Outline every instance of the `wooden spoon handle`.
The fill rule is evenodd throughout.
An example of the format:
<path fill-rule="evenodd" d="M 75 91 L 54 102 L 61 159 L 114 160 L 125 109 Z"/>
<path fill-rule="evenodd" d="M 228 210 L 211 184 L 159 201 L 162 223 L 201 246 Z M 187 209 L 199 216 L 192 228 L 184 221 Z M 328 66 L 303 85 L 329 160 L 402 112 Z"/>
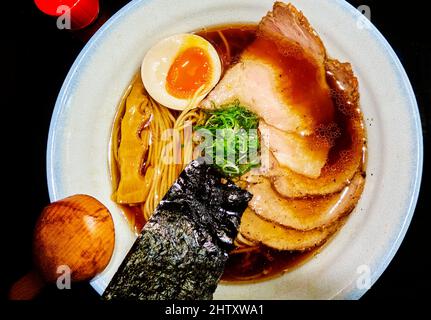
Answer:
<path fill-rule="evenodd" d="M 46 284 L 40 275 L 35 271 L 31 271 L 18 280 L 18 281 L 13 284 L 9 292 L 9 300 L 30 300 L 36 297 L 37 295 L 43 288 Z"/>

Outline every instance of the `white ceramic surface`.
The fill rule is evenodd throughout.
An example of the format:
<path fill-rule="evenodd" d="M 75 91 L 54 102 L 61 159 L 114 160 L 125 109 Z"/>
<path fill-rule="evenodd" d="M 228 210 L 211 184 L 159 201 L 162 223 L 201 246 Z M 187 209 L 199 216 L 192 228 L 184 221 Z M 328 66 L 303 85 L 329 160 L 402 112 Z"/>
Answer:
<path fill-rule="evenodd" d="M 381 34 L 369 23 L 363 20 L 359 12 L 342 0 L 292 0 L 293 4 L 303 11 L 322 38 L 331 56 L 351 62 L 360 81 L 361 103 L 367 127 L 369 152 L 367 184 L 362 199 L 344 227 L 321 253 L 300 268 L 275 279 L 254 284 L 234 285 L 219 285 L 215 295 L 215 299 L 357 299 L 367 290 L 357 284 L 368 267 L 373 284 L 388 265 L 401 243 L 409 224 L 416 204 L 422 169 L 422 137 L 417 105 L 408 79 L 396 55 Z M 103 292 L 134 240 L 134 236 L 118 208 L 110 199 L 111 190 L 109 172 L 109 139 L 116 107 L 133 74 L 138 70 L 145 53 L 152 44 L 169 35 L 196 30 L 201 27 L 234 22 L 257 22 L 272 6 L 273 0 L 152 0 L 138 0 L 130 3 L 111 18 L 90 40 L 74 63 L 61 89 L 52 118 L 47 151 L 47 170 L 50 199 L 54 201 L 76 193 L 85 193 L 94 196 L 104 203 L 113 214 L 116 232 L 116 244 L 113 258 L 106 270 L 90 282 L 99 293 Z"/>

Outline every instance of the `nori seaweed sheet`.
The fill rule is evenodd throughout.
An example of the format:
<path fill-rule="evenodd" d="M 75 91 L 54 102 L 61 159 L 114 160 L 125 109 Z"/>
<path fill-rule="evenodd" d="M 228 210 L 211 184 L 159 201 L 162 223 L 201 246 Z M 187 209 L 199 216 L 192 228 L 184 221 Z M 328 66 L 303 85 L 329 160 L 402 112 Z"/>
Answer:
<path fill-rule="evenodd" d="M 211 299 L 224 270 L 229 251 L 233 248 L 233 241 L 236 236 L 242 214 L 252 196 L 221 175 L 217 170 L 199 160 L 195 160 L 188 165 L 167 193 L 144 228 L 104 293 L 103 298 L 108 300 L 117 299 L 121 300 L 204 299 Z"/>

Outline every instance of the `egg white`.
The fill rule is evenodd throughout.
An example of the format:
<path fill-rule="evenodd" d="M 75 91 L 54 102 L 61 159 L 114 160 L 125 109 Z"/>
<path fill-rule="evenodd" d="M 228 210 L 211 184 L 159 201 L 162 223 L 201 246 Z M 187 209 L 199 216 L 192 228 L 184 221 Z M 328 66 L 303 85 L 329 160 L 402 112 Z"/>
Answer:
<path fill-rule="evenodd" d="M 141 68 L 141 74 L 144 85 L 146 89 L 153 99 L 165 106 L 177 110 L 183 110 L 190 105 L 190 99 L 180 99 L 169 94 L 166 89 L 166 79 L 170 68 L 176 58 L 181 51 L 191 47 L 199 47 L 207 53 L 211 64 L 211 75 L 208 83 L 205 88 L 196 98 L 195 103 L 199 103 L 212 89 L 219 81 L 221 74 L 221 62 L 217 52 L 213 46 L 208 41 L 201 37 L 193 34 L 178 34 L 169 37 L 159 42 L 148 51 L 143 60 Z"/>

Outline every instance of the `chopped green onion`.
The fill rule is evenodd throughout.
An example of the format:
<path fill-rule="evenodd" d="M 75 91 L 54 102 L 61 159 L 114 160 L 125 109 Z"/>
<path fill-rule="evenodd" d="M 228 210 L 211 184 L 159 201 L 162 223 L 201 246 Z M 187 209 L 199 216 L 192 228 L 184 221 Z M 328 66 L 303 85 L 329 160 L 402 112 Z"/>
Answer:
<path fill-rule="evenodd" d="M 211 154 L 213 165 L 229 177 L 237 177 L 260 165 L 257 152 L 260 147 L 259 138 L 257 132 L 259 118 L 254 114 L 241 105 L 239 101 L 235 101 L 232 103 L 224 105 L 207 112 L 207 117 L 198 123 L 193 129 L 196 130 L 204 129 L 209 131 L 213 141 L 205 146 L 205 150 Z"/>

